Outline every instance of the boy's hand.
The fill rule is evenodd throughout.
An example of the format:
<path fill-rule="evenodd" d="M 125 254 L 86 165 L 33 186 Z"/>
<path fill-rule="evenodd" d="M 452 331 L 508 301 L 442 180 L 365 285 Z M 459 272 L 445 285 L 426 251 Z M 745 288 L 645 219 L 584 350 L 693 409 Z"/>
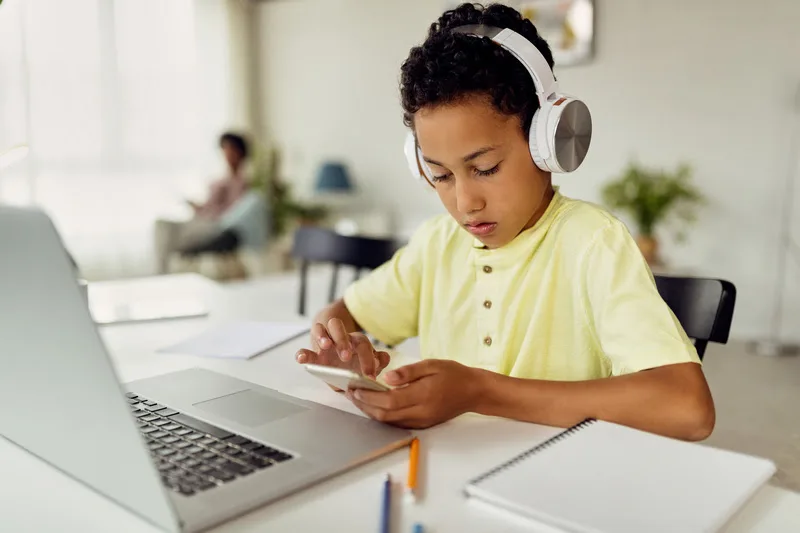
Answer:
<path fill-rule="evenodd" d="M 347 396 L 356 406 L 373 419 L 406 428 L 426 428 L 444 422 L 464 413 L 472 410 L 478 393 L 479 383 L 476 369 L 448 360 L 427 360 L 400 368 L 386 374 L 385 380 L 388 384 L 399 387 L 387 392 L 376 392 L 364 390 L 348 391 Z"/>
<path fill-rule="evenodd" d="M 358 332 L 348 333 L 342 321 L 336 318 L 331 318 L 326 324 L 318 323 L 314 324 L 311 331 L 311 340 L 312 350 L 302 349 L 296 355 L 297 362 L 304 364 L 310 363 L 348 369 L 369 377 L 374 378 L 388 365 L 390 358 L 389 353 L 376 351 L 365 334 Z"/>

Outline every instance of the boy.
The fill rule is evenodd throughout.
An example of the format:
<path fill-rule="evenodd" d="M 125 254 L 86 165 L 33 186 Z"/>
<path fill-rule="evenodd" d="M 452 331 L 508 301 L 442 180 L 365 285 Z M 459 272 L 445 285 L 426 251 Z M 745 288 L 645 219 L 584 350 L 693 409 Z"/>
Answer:
<path fill-rule="evenodd" d="M 449 213 L 427 222 L 392 260 L 346 290 L 345 297 L 319 312 L 312 330 L 312 348 L 297 353 L 297 361 L 349 368 L 373 376 L 385 368 L 390 356 L 373 348 L 362 329 L 388 345 L 419 335 L 424 361 L 387 372 L 385 381 L 399 387 L 389 392 L 347 391 L 348 397 L 369 417 L 402 427 L 427 428 L 469 411 L 565 428 L 590 416 L 682 439 L 701 440 L 711 433 L 715 418 L 713 402 L 693 345 L 657 292 L 649 269 L 624 225 L 598 206 L 563 197 L 531 157 L 527 133 L 538 104 L 532 78 L 521 62 L 491 40 L 452 32 L 454 28 L 477 24 L 512 29 L 535 45 L 552 70 L 552 53 L 533 25 L 510 7 L 463 5 L 446 13 L 431 26 L 425 43 L 412 49 L 402 68 L 401 93 L 405 117 L 432 178 L 431 183 Z"/>

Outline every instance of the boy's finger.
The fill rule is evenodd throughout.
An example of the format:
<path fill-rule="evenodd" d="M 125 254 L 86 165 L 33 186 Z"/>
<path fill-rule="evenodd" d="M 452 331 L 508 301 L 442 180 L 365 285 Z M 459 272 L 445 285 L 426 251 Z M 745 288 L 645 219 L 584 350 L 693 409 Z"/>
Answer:
<path fill-rule="evenodd" d="M 433 359 L 431 360 L 426 360 L 416 363 L 398 368 L 387 373 L 385 376 L 387 383 L 394 385 L 401 385 L 409 383 L 431 374 L 436 374 L 439 370 L 439 361 Z"/>
<path fill-rule="evenodd" d="M 352 355 L 352 348 L 349 336 L 341 320 L 334 318 L 329 321 L 327 325 L 327 329 L 335 346 L 339 356 L 342 361 L 349 361 Z"/>
<path fill-rule="evenodd" d="M 358 358 L 359 363 L 362 374 L 372 378 L 374 378 L 377 373 L 375 353 L 371 344 L 368 342 L 356 342 L 354 348 L 355 353 Z"/>
<path fill-rule="evenodd" d="M 321 349 L 327 349 L 332 346 L 332 342 L 326 329 L 324 325 L 320 323 L 317 323 L 312 326 L 311 332 L 312 342 Z"/>
<path fill-rule="evenodd" d="M 296 354 L 296 362 L 303 364 L 315 364 L 317 361 L 317 355 L 314 351 L 305 349 L 300 349 Z"/>

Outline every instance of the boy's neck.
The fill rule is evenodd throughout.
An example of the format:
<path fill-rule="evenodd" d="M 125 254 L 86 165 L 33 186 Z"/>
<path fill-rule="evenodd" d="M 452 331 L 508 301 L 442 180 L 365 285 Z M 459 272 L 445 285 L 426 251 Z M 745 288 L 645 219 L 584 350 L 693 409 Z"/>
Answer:
<path fill-rule="evenodd" d="M 521 233 L 528 229 L 532 228 L 541 218 L 549 206 L 555 194 L 555 190 L 552 186 L 552 184 L 548 184 L 543 194 L 542 199 L 533 214 L 529 220 L 519 233 Z"/>

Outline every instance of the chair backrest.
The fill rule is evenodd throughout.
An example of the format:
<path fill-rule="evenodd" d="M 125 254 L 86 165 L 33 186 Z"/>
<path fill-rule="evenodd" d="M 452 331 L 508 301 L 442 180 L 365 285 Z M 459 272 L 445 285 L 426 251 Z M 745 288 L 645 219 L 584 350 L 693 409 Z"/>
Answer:
<path fill-rule="evenodd" d="M 356 280 L 362 269 L 375 269 L 390 259 L 402 244 L 394 240 L 342 235 L 330 230 L 317 227 L 308 226 L 300 228 L 295 232 L 292 253 L 295 258 L 301 259 L 299 309 L 301 315 L 305 315 L 305 300 L 307 284 L 307 273 L 309 264 L 313 262 L 329 263 L 333 265 L 333 272 L 329 292 L 329 303 L 335 299 L 338 274 L 338 267 L 342 265 L 354 267 Z"/>
<path fill-rule="evenodd" d="M 728 341 L 734 310 L 736 295 L 736 287 L 728 281 L 719 279 L 662 276 L 657 275 L 655 280 L 659 293 L 678 319 L 689 337 L 694 339 L 698 354 L 702 360 L 708 341 L 724 344 Z"/>

